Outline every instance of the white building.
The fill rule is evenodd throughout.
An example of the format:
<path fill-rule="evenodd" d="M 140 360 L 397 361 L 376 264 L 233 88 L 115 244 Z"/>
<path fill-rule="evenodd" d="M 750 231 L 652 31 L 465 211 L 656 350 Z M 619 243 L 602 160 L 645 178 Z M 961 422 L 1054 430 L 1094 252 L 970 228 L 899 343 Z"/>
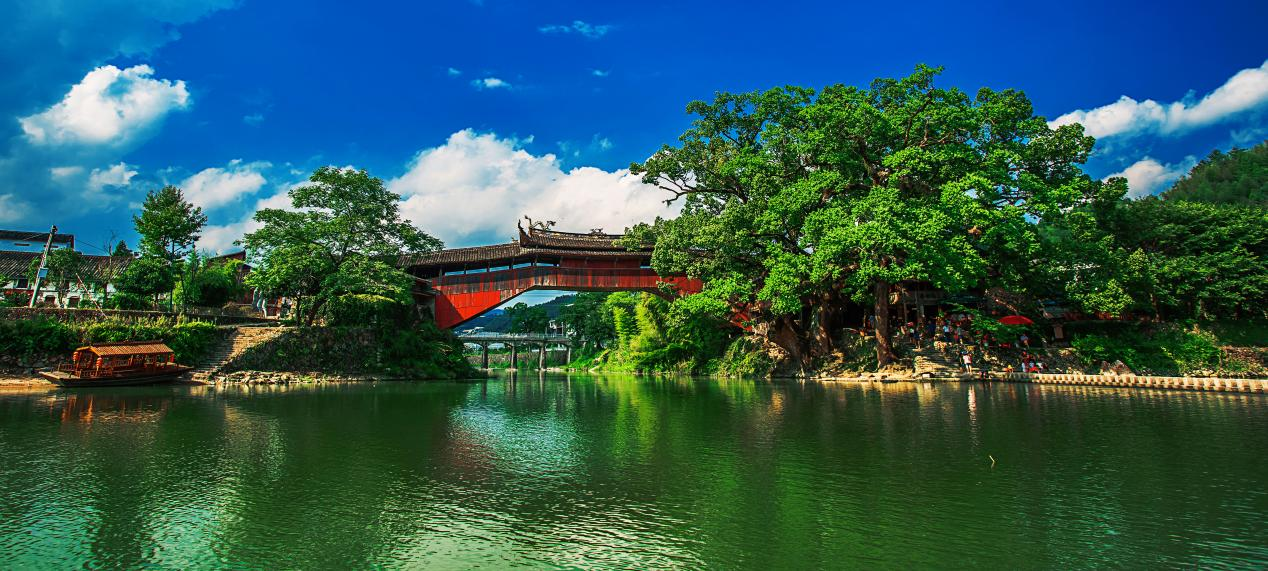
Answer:
<path fill-rule="evenodd" d="M 129 257 L 118 257 L 83 255 L 85 264 L 80 272 L 57 283 L 47 279 L 41 281 L 38 304 L 70 308 L 76 308 L 87 299 L 98 303 L 105 296 L 116 292 L 112 282 L 133 259 Z M 49 233 L 0 230 L 0 292 L 7 297 L 17 295 L 23 304 L 34 291 L 31 277 L 31 267 L 37 264 Z M 75 249 L 74 236 L 69 234 L 55 234 L 50 249 Z"/>

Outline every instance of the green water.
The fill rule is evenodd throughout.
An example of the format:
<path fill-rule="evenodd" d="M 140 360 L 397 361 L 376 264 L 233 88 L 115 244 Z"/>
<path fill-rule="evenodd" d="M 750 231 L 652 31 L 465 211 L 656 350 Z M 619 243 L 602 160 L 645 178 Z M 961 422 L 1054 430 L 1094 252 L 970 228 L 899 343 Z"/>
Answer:
<path fill-rule="evenodd" d="M 293 388 L 175 387 L 82 392 L 0 393 L 0 568 L 502 568 L 512 566 L 606 568 L 912 568 L 1264 567 L 1268 562 L 1268 400 L 1262 396 L 998 384 L 848 385 L 561 375 L 464 383 L 390 383 Z"/>

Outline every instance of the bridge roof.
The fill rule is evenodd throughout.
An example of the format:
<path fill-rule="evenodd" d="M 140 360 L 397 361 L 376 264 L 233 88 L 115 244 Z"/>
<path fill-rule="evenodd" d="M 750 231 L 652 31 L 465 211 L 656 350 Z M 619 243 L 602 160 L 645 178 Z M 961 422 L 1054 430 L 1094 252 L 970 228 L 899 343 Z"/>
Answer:
<path fill-rule="evenodd" d="M 622 235 L 596 232 L 586 233 L 574 233 L 540 229 L 531 227 L 526 230 L 520 227 L 518 240 L 503 244 L 449 249 L 431 253 L 406 255 L 402 260 L 404 266 L 435 266 L 481 262 L 503 262 L 540 256 L 619 257 L 645 256 L 652 249 L 648 248 L 632 251 L 616 244 Z"/>
<path fill-rule="evenodd" d="M 535 247 L 570 249 L 629 251 L 615 242 L 622 238 L 623 234 L 606 234 L 596 230 L 589 233 L 575 233 L 541 229 L 530 226 L 527 231 L 520 227 L 519 232 L 519 243 L 525 246 Z"/>

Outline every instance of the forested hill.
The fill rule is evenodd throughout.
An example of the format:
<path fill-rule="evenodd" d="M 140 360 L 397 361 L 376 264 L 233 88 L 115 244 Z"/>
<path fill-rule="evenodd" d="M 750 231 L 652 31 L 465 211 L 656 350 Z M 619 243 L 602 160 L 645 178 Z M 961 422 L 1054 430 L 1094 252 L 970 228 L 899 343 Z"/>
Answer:
<path fill-rule="evenodd" d="M 1227 204 L 1247 204 L 1268 205 L 1268 140 L 1250 149 L 1234 149 L 1226 153 L 1217 150 L 1213 152 L 1162 195 L 1165 199 Z"/>
<path fill-rule="evenodd" d="M 512 321 L 510 315 L 504 309 L 495 309 L 473 319 L 457 328 L 459 330 L 467 330 L 479 327 L 486 332 L 510 332 L 512 328 Z M 565 295 L 541 304 L 540 305 L 548 319 L 558 319 L 561 309 L 574 301 L 575 295 Z"/>

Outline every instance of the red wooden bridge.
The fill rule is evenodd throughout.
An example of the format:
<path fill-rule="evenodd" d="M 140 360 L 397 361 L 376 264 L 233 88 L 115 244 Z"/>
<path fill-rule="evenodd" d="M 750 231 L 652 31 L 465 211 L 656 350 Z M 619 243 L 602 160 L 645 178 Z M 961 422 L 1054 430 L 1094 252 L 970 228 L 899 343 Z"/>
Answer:
<path fill-rule="evenodd" d="M 432 253 L 409 256 L 402 261 L 406 270 L 430 286 L 425 295 L 440 328 L 453 328 L 524 292 L 535 289 L 586 291 L 645 291 L 659 293 L 662 284 L 669 283 L 680 295 L 701 291 L 701 280 L 678 276 L 659 276 L 649 267 L 651 249 L 630 250 L 615 243 L 622 236 L 597 232 L 571 233 L 546 229 L 530 222 L 528 230 L 520 226 L 518 239 L 505 244 L 444 250 Z"/>

